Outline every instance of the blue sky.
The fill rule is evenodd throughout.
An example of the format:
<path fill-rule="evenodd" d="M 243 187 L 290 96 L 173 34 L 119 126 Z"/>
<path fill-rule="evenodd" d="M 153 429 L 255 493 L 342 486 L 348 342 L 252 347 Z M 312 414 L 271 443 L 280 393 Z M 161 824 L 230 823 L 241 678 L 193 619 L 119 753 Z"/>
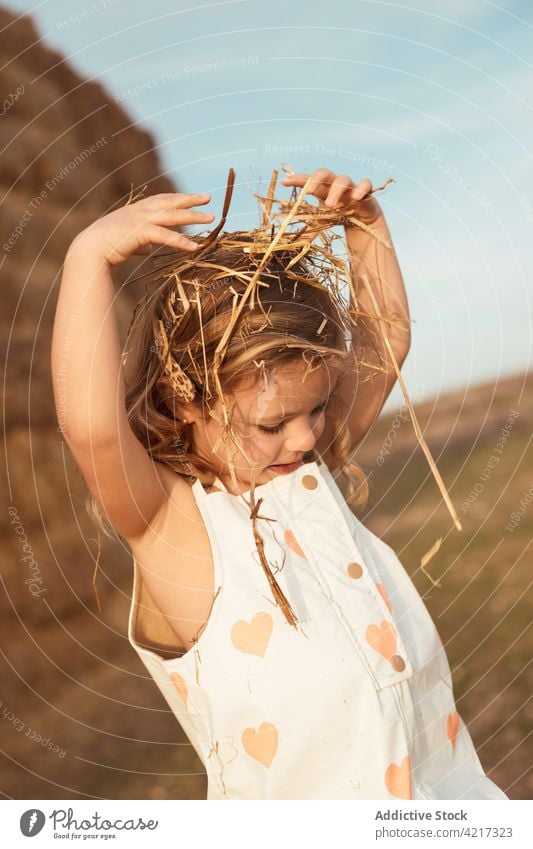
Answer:
<path fill-rule="evenodd" d="M 532 71 L 533 3 L 509 2 L 503 6 L 483 0 L 405 3 L 368 0 L 332 0 L 314 6 L 303 0 L 237 0 L 209 3 L 156 0 L 139 4 L 122 0 L 53 0 L 36 4 L 14 0 L 3 5 L 13 10 L 32 13 L 45 44 L 61 51 L 84 76 L 101 82 L 129 113 L 133 124 L 153 132 L 164 169 L 183 191 L 212 193 L 211 209 L 218 218 L 229 166 L 236 169 L 238 186 L 228 230 L 257 225 L 257 206 L 252 193 L 265 187 L 273 168 L 289 162 L 296 171 L 309 171 L 322 166 L 357 179 L 368 177 L 378 186 L 390 175 L 395 180 L 380 197 L 403 270 L 413 322 L 411 351 L 402 371 L 414 400 L 531 368 L 533 199 L 532 160 L 533 75 Z M 403 396 L 396 386 L 385 409 L 399 406 Z"/>

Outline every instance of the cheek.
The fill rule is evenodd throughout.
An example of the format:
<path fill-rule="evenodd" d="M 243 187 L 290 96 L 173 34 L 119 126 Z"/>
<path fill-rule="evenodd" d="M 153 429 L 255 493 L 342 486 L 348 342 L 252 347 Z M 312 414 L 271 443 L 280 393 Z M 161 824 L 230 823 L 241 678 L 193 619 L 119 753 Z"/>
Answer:
<path fill-rule="evenodd" d="M 319 418 L 319 419 L 314 429 L 315 437 L 318 439 L 324 432 L 326 425 L 326 417 L 323 413 Z"/>
<path fill-rule="evenodd" d="M 250 457 L 258 463 L 276 456 L 279 450 L 280 435 L 270 436 L 263 436 L 259 434 L 256 436 L 249 436 L 244 438 L 243 445 Z"/>

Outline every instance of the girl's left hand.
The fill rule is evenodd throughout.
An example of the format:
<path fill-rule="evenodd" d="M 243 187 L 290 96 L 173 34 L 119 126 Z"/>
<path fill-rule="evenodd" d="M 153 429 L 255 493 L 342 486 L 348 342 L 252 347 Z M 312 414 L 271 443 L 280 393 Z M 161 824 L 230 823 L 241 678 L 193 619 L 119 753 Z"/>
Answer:
<path fill-rule="evenodd" d="M 324 205 L 330 208 L 352 202 L 359 202 L 355 213 L 364 223 L 369 224 L 375 221 L 378 217 L 383 215 L 381 208 L 373 196 L 368 194 L 372 189 L 372 182 L 367 178 L 362 179 L 359 183 L 355 183 L 349 176 L 345 175 L 336 176 L 333 172 L 326 168 L 322 168 L 314 171 L 312 175 L 312 180 L 306 193 L 316 197 Z M 294 174 L 283 178 L 281 182 L 287 186 L 303 187 L 310 174 Z"/>

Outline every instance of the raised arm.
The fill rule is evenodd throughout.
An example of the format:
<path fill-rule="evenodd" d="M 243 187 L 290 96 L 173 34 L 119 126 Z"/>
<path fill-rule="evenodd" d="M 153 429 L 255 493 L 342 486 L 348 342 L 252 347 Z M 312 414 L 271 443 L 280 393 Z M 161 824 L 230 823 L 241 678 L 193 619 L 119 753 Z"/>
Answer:
<path fill-rule="evenodd" d="M 141 536 L 169 496 L 158 467 L 132 432 L 128 422 L 125 407 L 125 389 L 122 375 L 121 348 L 114 305 L 115 295 L 111 269 L 131 255 L 148 253 L 153 243 L 194 250 L 197 245 L 185 236 L 167 228 L 179 225 L 212 221 L 213 214 L 191 211 L 190 206 L 208 203 L 209 195 L 160 194 L 125 206 L 99 219 L 75 238 L 66 255 L 57 305 L 52 339 L 52 374 L 57 417 L 64 437 L 77 462 L 91 492 L 116 531 L 127 539 Z"/>
<path fill-rule="evenodd" d="M 409 353 L 411 339 L 408 301 L 401 272 L 394 249 L 389 249 L 371 235 L 356 227 L 346 227 L 345 231 L 352 276 L 357 292 L 358 308 L 371 315 L 375 315 L 375 306 L 361 278 L 365 274 L 380 315 L 394 319 L 393 323 L 382 323 L 397 363 L 400 368 Z M 353 448 L 359 443 L 376 419 L 397 380 L 397 375 L 375 319 L 367 325 L 371 331 L 380 357 L 372 365 L 383 365 L 385 371 L 377 372 L 368 367 L 361 368 L 360 380 L 352 382 L 347 378 L 338 395 L 345 400 L 346 409 L 344 413 L 348 418 Z M 392 246 L 391 236 L 385 217 L 378 204 L 374 201 L 377 210 L 371 224 L 373 230 Z"/>
<path fill-rule="evenodd" d="M 394 249 L 390 249 L 359 227 L 345 227 L 346 242 L 350 259 L 351 274 L 357 294 L 359 309 L 374 316 L 374 307 L 360 276 L 365 274 L 381 315 L 395 318 L 396 324 L 385 326 L 398 366 L 403 363 L 410 349 L 410 321 L 407 298 L 401 272 Z M 373 334 L 378 351 L 382 354 L 381 361 L 376 360 L 372 365 L 386 364 L 385 372 L 377 372 L 369 368 L 361 368 L 359 376 L 343 375 L 337 388 L 335 413 L 348 423 L 352 450 L 361 441 L 378 415 L 397 380 L 397 376 L 375 322 L 366 325 Z M 337 176 L 328 169 L 317 169 L 307 190 L 326 205 L 332 207 L 352 201 L 360 201 L 356 215 L 386 241 L 392 243 L 389 229 L 382 210 L 373 195 L 367 195 L 373 185 L 367 178 L 355 184 L 347 175 Z M 332 437 L 332 423 L 326 417 L 326 427 L 318 448 L 327 461 Z M 308 174 L 294 174 L 281 180 L 287 186 L 303 186 L 308 178 Z"/>

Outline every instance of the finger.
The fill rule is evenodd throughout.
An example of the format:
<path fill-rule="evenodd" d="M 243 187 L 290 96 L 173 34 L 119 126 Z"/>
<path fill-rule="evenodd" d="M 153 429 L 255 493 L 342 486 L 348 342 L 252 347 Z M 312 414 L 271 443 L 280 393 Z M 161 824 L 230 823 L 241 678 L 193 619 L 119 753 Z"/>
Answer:
<path fill-rule="evenodd" d="M 335 173 L 325 167 L 314 171 L 312 175 L 312 179 L 307 192 L 314 194 L 321 199 L 327 197 L 329 190 L 331 184 L 335 178 Z"/>
<path fill-rule="evenodd" d="M 170 225 L 204 223 L 211 222 L 216 216 L 212 213 L 188 210 L 173 207 L 157 211 L 150 216 L 150 220 L 156 224 Z"/>
<path fill-rule="evenodd" d="M 351 193 L 352 199 L 355 200 L 360 200 L 371 191 L 372 187 L 372 182 L 368 178 L 364 178 L 360 182 L 356 184 Z"/>
<path fill-rule="evenodd" d="M 135 254 L 140 255 L 147 255 L 151 253 L 152 249 L 152 244 L 151 242 L 146 244 L 139 247 L 135 252 Z"/>
<path fill-rule="evenodd" d="M 199 205 L 203 205 L 209 202 L 211 198 L 211 195 L 207 193 L 202 193 L 198 194 L 192 194 L 190 195 L 176 194 L 176 205 L 180 207 L 189 207 Z"/>
<path fill-rule="evenodd" d="M 354 186 L 352 179 L 347 175 L 341 175 L 336 177 L 330 187 L 328 195 L 324 205 L 331 207 L 338 205 L 341 199 L 348 189 Z"/>
<path fill-rule="evenodd" d="M 147 205 L 157 209 L 164 208 L 187 208 L 198 205 L 203 205 L 209 202 L 211 198 L 210 194 L 206 193 L 191 194 L 177 193 L 162 193 L 145 199 Z M 143 204 L 142 200 L 137 204 Z"/>
<path fill-rule="evenodd" d="M 322 169 L 317 169 L 310 175 L 303 173 L 293 174 L 282 178 L 282 182 L 294 182 L 303 184 L 311 176 L 314 178 L 314 182 L 319 182 L 324 178 L 329 176 L 334 179 L 335 174 L 328 169 L 324 168 Z"/>
<path fill-rule="evenodd" d="M 282 182 L 291 185 L 303 186 L 310 176 L 313 177 L 309 185 L 306 193 L 312 194 L 321 199 L 327 197 L 329 186 L 336 175 L 328 169 L 324 168 L 315 170 L 312 175 L 304 174 L 296 174 L 282 179 Z"/>
<path fill-rule="evenodd" d="M 281 182 L 299 183 L 303 185 L 310 175 L 307 174 L 293 174 L 282 178 Z"/>
<path fill-rule="evenodd" d="M 176 233 L 163 227 L 156 225 L 151 225 L 146 232 L 146 238 L 155 244 L 159 244 L 168 245 L 180 249 L 195 250 L 199 247 L 198 243 L 190 239 L 185 235 L 180 233 Z"/>
<path fill-rule="evenodd" d="M 147 224 L 166 227 L 172 227 L 197 224 L 208 224 L 212 223 L 215 217 L 213 213 L 177 208 L 174 206 L 161 209 L 152 209 L 148 211 L 144 211 L 139 217 L 137 226 L 140 228 Z"/>

